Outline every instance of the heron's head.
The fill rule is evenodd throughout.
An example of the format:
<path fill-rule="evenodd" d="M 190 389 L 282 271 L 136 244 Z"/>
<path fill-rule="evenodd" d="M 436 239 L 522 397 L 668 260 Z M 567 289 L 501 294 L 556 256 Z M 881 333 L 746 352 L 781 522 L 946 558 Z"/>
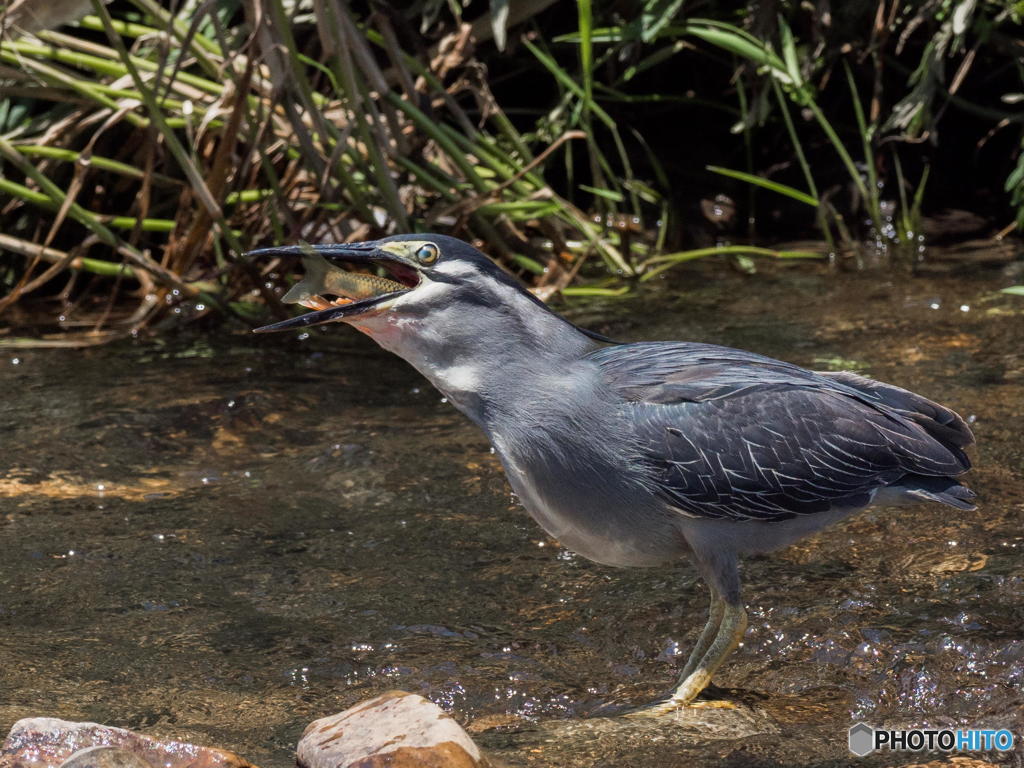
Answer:
<path fill-rule="evenodd" d="M 249 256 L 303 256 L 307 275 L 283 298 L 317 310 L 288 320 L 260 328 L 256 332 L 271 332 L 344 321 L 363 329 L 372 318 L 394 324 L 402 320 L 465 313 L 463 319 L 469 321 L 472 309 L 490 308 L 499 310 L 522 297 L 535 304 L 536 299 L 482 253 L 465 242 L 449 236 L 430 234 L 405 234 L 362 243 L 291 246 L 267 248 L 251 252 Z"/>
<path fill-rule="evenodd" d="M 299 303 L 315 311 L 255 330 L 264 333 L 339 322 L 350 324 L 411 363 L 468 412 L 470 399 L 457 393 L 480 392 L 490 383 L 529 376 L 534 371 L 557 370 L 564 361 L 581 356 L 606 338 L 579 328 L 555 313 L 481 252 L 454 237 L 432 234 L 406 234 L 363 243 L 276 247 L 252 251 L 251 256 L 302 256 L 307 275 L 283 297 L 286 302 Z"/>
<path fill-rule="evenodd" d="M 435 337 L 450 346 L 459 342 L 497 344 L 519 333 L 550 345 L 552 326 L 564 336 L 576 336 L 570 330 L 603 342 L 608 339 L 578 328 L 556 314 L 483 253 L 457 238 L 435 234 L 402 234 L 362 243 L 309 245 L 265 248 L 251 252 L 250 256 L 303 256 L 307 275 L 285 295 L 284 300 L 302 304 L 316 311 L 260 328 L 256 332 L 273 332 L 337 322 L 349 323 L 377 339 L 382 345 L 395 350 L 395 336 Z"/>

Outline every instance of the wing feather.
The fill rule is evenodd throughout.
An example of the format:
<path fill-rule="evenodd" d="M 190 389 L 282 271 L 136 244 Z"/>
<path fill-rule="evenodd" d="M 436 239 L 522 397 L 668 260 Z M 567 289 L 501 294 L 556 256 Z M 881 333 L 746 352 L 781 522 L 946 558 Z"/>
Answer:
<path fill-rule="evenodd" d="M 687 516 L 726 519 L 780 520 L 827 510 L 839 505 L 866 505 L 874 490 L 896 483 L 905 476 L 947 477 L 965 473 L 971 464 L 962 449 L 974 441 L 967 426 L 954 412 L 912 393 L 851 374 L 819 374 L 787 363 L 733 349 L 700 344 L 650 343 L 622 345 L 601 349 L 591 355 L 628 412 L 626 421 L 636 425 L 636 436 L 646 476 L 666 502 Z"/>

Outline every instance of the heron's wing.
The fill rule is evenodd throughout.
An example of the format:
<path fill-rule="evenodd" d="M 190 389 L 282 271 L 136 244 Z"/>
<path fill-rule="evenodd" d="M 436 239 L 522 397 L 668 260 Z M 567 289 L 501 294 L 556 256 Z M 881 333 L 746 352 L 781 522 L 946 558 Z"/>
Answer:
<path fill-rule="evenodd" d="M 671 506 L 692 517 L 780 520 L 830 509 L 836 505 L 866 505 L 873 490 L 896 483 L 905 476 L 948 477 L 967 471 L 970 463 L 962 449 L 972 441 L 969 429 L 956 414 L 915 394 L 855 376 L 818 374 L 780 361 L 732 349 L 698 344 L 651 343 L 606 348 L 591 354 L 611 388 L 622 397 L 648 480 Z"/>

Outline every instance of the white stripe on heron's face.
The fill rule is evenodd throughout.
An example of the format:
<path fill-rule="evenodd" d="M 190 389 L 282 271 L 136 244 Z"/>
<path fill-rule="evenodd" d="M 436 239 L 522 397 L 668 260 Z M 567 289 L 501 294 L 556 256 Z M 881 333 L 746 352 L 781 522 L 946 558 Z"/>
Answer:
<path fill-rule="evenodd" d="M 443 282 L 435 282 L 424 276 L 417 287 L 403 294 L 393 302 L 392 308 L 400 310 L 404 307 L 416 306 L 423 304 L 439 304 L 444 302 L 454 289 L 453 285 Z"/>
<path fill-rule="evenodd" d="M 447 261 L 442 260 L 434 269 L 437 272 L 452 277 L 457 277 L 467 279 L 472 279 L 479 275 L 479 271 L 475 265 L 462 261 L 457 260 Z"/>

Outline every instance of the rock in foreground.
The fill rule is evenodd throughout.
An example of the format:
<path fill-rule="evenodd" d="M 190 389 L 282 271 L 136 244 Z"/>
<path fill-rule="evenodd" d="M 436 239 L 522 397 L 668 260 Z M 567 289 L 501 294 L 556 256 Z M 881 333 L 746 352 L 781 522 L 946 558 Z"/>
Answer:
<path fill-rule="evenodd" d="M 450 715 L 424 697 L 400 691 L 392 691 L 361 703 L 339 714 L 317 720 L 307 727 L 297 747 L 297 762 L 300 768 L 457 768 L 487 768 L 490 764 L 469 736 Z"/>
<path fill-rule="evenodd" d="M 51 768 L 61 765 L 75 754 L 79 768 L 91 765 L 113 768 L 134 763 L 125 752 L 130 753 L 154 768 L 255 768 L 251 764 L 234 753 L 176 741 L 162 741 L 126 730 L 87 722 L 71 722 L 53 718 L 26 718 L 15 723 L 0 751 L 0 768 Z M 113 749 L 84 751 L 92 747 L 108 747 Z"/>
<path fill-rule="evenodd" d="M 107 746 L 91 746 L 74 753 L 60 765 L 60 768 L 153 768 L 147 761 L 135 753 L 119 747 Z"/>

